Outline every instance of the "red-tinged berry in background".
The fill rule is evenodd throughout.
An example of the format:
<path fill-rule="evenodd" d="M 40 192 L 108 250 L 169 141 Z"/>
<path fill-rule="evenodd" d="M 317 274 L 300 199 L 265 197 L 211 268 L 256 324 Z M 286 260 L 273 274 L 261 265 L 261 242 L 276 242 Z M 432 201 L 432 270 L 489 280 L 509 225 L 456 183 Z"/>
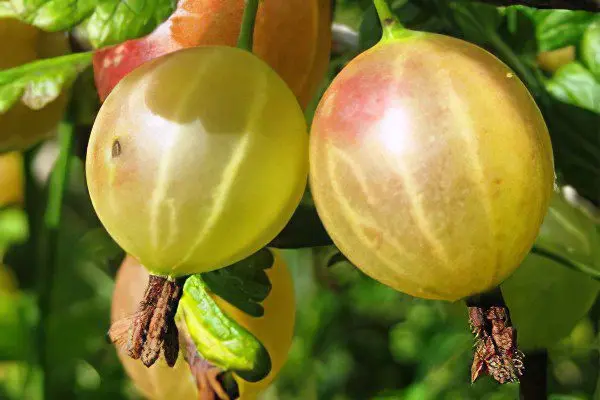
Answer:
<path fill-rule="evenodd" d="M 17 152 L 11 152 L 9 153 L 0 154 L 0 208 L 16 204 L 21 204 L 23 201 L 25 187 L 24 186 L 25 176 L 23 165 L 23 157 L 21 153 Z"/>
<path fill-rule="evenodd" d="M 297 97 L 303 108 L 308 104 L 321 82 L 328 66 L 331 43 L 331 11 L 330 0 L 263 0 L 259 8 L 254 35 L 253 52 L 271 66 L 285 81 Z M 235 46 L 239 35 L 245 0 L 181 0 L 174 14 L 153 32 L 145 37 L 96 51 L 93 62 L 96 84 L 101 100 L 105 99 L 117 83 L 132 70 L 149 60 L 180 49 L 204 45 L 218 45 Z"/>
<path fill-rule="evenodd" d="M 218 296 L 211 295 L 220 308 L 238 323 L 254 335 L 266 347 L 272 362 L 270 374 L 258 382 L 249 382 L 236 375 L 234 377 L 238 385 L 241 400 L 253 400 L 271 384 L 286 361 L 292 342 L 295 320 L 295 301 L 292 277 L 285 262 L 279 253 L 275 253 L 275 263 L 267 271 L 272 287 L 270 294 L 262 304 L 264 308 L 264 315 L 258 318 L 252 317 L 236 308 Z M 183 357 L 179 356 L 176 365 L 172 369 L 161 359 L 150 368 L 146 368 L 141 361 L 130 358 L 124 350 L 118 350 L 118 356 L 126 371 L 138 390 L 150 400 L 193 399 L 198 398 L 197 383 Z M 129 255 L 122 264 L 117 275 L 112 301 L 111 320 L 115 322 L 134 313 L 143 297 L 149 276 L 145 268 Z M 180 348 L 182 353 L 186 351 L 183 342 Z"/>
<path fill-rule="evenodd" d="M 0 115 L 0 153 L 15 150 L 24 150 L 53 134 L 57 125 L 62 118 L 66 107 L 67 97 L 64 93 L 41 109 L 35 110 L 19 101 L 6 112 Z M 0 18 L 0 40 L 2 44 L 0 48 L 0 71 L 22 65 L 39 59 L 55 57 L 66 54 L 69 50 L 67 36 L 63 33 L 49 33 L 15 19 L 5 18 Z"/>

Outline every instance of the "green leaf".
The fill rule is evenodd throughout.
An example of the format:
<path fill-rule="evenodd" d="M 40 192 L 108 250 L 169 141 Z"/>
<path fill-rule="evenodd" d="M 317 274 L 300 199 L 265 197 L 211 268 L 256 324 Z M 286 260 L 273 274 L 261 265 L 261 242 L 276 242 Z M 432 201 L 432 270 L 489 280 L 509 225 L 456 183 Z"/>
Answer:
<path fill-rule="evenodd" d="M 577 206 L 566 200 L 562 194 L 556 192 L 551 199 L 550 207 L 542 225 L 536 241 L 536 245 L 551 252 L 587 265 L 600 271 L 600 236 L 596 229 L 596 224 L 589 215 Z"/>
<path fill-rule="evenodd" d="M 4 248 L 10 245 L 24 242 L 29 237 L 29 229 L 27 215 L 24 211 L 18 208 L 11 207 L 9 208 L 0 209 L 0 256 L 2 253 Z"/>
<path fill-rule="evenodd" d="M 123 251 L 106 231 L 106 230 L 100 227 L 99 228 L 93 229 L 85 233 L 81 239 L 81 247 L 85 250 L 85 254 L 92 259 L 107 260 L 112 260 L 117 258 L 123 256 Z"/>
<path fill-rule="evenodd" d="M 90 18 L 86 21 L 85 25 L 90 43 L 96 48 L 119 43 L 132 38 L 136 38 L 147 34 L 171 15 L 174 10 L 175 3 L 171 0 L 155 0 L 151 2 L 144 0 L 130 0 L 126 1 L 116 0 L 108 0 L 99 2 Z"/>
<path fill-rule="evenodd" d="M 248 381 L 255 382 L 264 378 L 271 371 L 271 362 L 269 354 L 260 341 L 228 315 L 224 313 L 209 295 L 201 274 L 191 276 L 186 280 L 178 309 L 178 317 L 183 319 L 189 334 L 203 358 L 224 370 L 233 370 Z"/>
<path fill-rule="evenodd" d="M 528 56 L 532 58 L 538 53 L 538 45 L 535 33 L 536 27 L 531 17 L 520 7 L 508 7 L 505 9 L 506 23 L 502 28 L 502 36 L 513 51 L 522 56 Z"/>
<path fill-rule="evenodd" d="M 274 262 L 274 257 L 270 250 L 265 248 L 251 256 L 228 267 L 205 273 L 201 275 L 209 289 L 214 293 L 237 308 L 254 317 L 261 317 L 264 313 L 264 309 L 260 303 L 265 300 L 271 290 L 271 284 L 265 270 L 271 268 Z"/>
<path fill-rule="evenodd" d="M 546 82 L 546 88 L 552 95 L 563 102 L 570 104 L 592 111 L 596 113 L 600 113 L 600 83 L 596 81 L 592 73 L 588 70 L 579 62 L 572 62 L 560 68 L 550 80 Z"/>
<path fill-rule="evenodd" d="M 63 90 L 73 82 L 79 73 L 91 63 L 92 53 L 78 53 L 64 56 L 40 60 L 13 68 L 0 71 L 0 114 L 5 112 L 19 100 L 32 109 L 40 109 L 57 98 Z"/>
<path fill-rule="evenodd" d="M 345 255 L 338 251 L 336 251 L 327 261 L 326 265 L 328 268 L 333 267 L 338 264 L 341 263 L 345 263 L 349 262 L 348 258 Z"/>
<path fill-rule="evenodd" d="M 290 220 L 281 232 L 269 243 L 269 247 L 280 248 L 278 249 L 302 248 L 332 245 L 332 241 L 324 227 L 322 222 L 317 213 L 314 205 L 305 203 L 301 203 L 295 211 Z"/>
<path fill-rule="evenodd" d="M 498 29 L 502 23 L 504 11 L 493 6 L 485 4 L 475 3 L 450 3 L 450 7 L 453 12 L 455 21 L 463 33 L 464 36 L 467 40 L 481 44 L 487 43 L 489 39 Z"/>
<path fill-rule="evenodd" d="M 546 258 L 560 264 L 564 267 L 583 272 L 596 280 L 600 280 L 600 233 L 596 228 L 596 224 L 586 212 L 566 200 L 562 194 L 556 192 L 552 198 L 550 207 L 542 225 L 534 246 L 532 253 Z"/>
<path fill-rule="evenodd" d="M 584 34 L 582 39 L 580 52 L 582 60 L 585 65 L 592 73 L 595 76 L 596 80 L 600 82 L 600 21 L 596 21 L 589 25 Z"/>
<path fill-rule="evenodd" d="M 44 30 L 53 32 L 58 31 L 67 30 L 79 23 L 93 12 L 98 0 L 7 0 L 0 3 L 1 10 L 0 15 L 5 15 L 14 17 Z"/>
<path fill-rule="evenodd" d="M 22 380 L 16 381 L 4 370 L 0 372 L 0 398 L 4 399 L 1 386 L 7 381 L 23 394 L 8 399 L 20 399 L 43 400 L 40 391 L 41 385 L 33 386 L 31 368 L 35 366 L 41 351 L 45 351 L 49 365 L 46 370 L 39 369 L 39 374 L 46 373 L 43 380 L 48 386 L 47 398 L 64 398 L 64 388 L 69 388 L 69 397 L 92 399 L 126 399 L 120 394 L 129 380 L 125 375 L 113 347 L 106 343 L 105 335 L 110 323 L 110 303 L 114 286 L 112 277 L 116 266 L 109 264 L 100 252 L 94 252 L 86 233 L 90 230 L 100 228 L 100 222 L 96 218 L 89 218 L 88 214 L 94 211 L 89 196 L 81 193 L 85 188 L 83 179 L 73 180 L 65 199 L 58 240 L 58 261 L 50 279 L 42 283 L 52 285 L 52 295 L 45 310 L 47 326 L 38 325 L 31 327 L 39 334 L 43 333 L 46 338 L 44 350 L 38 348 L 36 335 L 25 343 L 13 342 L 14 351 L 29 353 Z M 43 224 L 46 194 L 29 173 L 27 206 L 31 237 L 24 245 L 12 247 L 6 255 L 5 261 L 16 273 L 21 289 L 34 291 L 40 284 L 40 274 L 36 270 L 39 260 L 49 256 L 48 249 L 41 245 L 40 228 Z M 81 377 L 81 368 L 84 364 L 91 365 L 102 379 L 102 385 L 91 388 Z M 79 174 L 70 174 L 74 178 L 83 174 L 83 163 L 71 162 L 71 169 L 81 168 Z M 34 310 L 37 314 L 35 295 L 32 300 Z M 25 380 L 27 384 L 25 392 L 16 386 L 25 386 Z M 26 160 L 31 160 L 31 153 L 26 154 Z M 0 337 L 4 331 L 0 325 Z"/>
<path fill-rule="evenodd" d="M 33 327 L 37 319 L 37 310 L 34 297 L 23 293 L 4 293 L 0 291 L 0 361 L 15 360 L 26 360 L 30 351 L 30 342 L 33 332 Z"/>
<path fill-rule="evenodd" d="M 50 398 L 59 397 L 60 389 L 68 385 L 78 391 L 82 390 L 81 384 L 73 379 L 76 375 L 78 367 L 82 362 L 93 363 L 102 376 L 110 371 L 116 361 L 116 354 L 106 345 L 105 334 L 110 322 L 110 303 L 114 287 L 113 281 L 109 275 L 107 261 L 88 249 L 89 240 L 82 240 L 90 229 L 96 229 L 95 225 L 90 226 L 78 213 L 65 204 L 62 214 L 58 247 L 58 261 L 52 275 L 52 294 L 48 308 L 47 325 L 44 330 L 46 334 L 48 358 L 55 365 L 60 365 L 60 369 L 52 368 L 47 372 L 52 394 Z M 100 351 L 107 360 L 102 362 L 97 358 Z"/>
<path fill-rule="evenodd" d="M 539 349 L 550 348 L 563 337 L 567 336 L 580 319 L 584 316 L 594 303 L 600 289 L 600 283 L 580 271 L 566 268 L 560 261 L 542 254 L 535 253 L 528 255 L 522 263 L 510 277 L 502 283 L 502 292 L 511 313 L 511 319 L 518 332 L 518 346 L 526 351 Z M 534 316 L 548 316 L 547 318 L 533 319 Z"/>
<path fill-rule="evenodd" d="M 564 180 L 576 189 L 579 194 L 593 201 L 597 201 L 600 188 L 600 167 L 597 162 L 600 157 L 600 144 L 597 139 L 598 115 L 591 111 L 551 98 L 549 102 L 542 103 L 542 111 L 551 135 L 557 170 Z"/>
<path fill-rule="evenodd" d="M 145 35 L 151 31 L 171 15 L 175 8 L 175 0 L 130 0 L 124 1 L 118 0 L 9 0 L 0 2 L 0 16 L 14 17 L 47 31 L 59 31 L 68 30 L 83 22 L 87 33 L 87 37 L 91 44 L 96 48 L 118 43 Z"/>
<path fill-rule="evenodd" d="M 523 7 L 534 21 L 536 26 L 536 35 L 538 40 L 539 48 L 541 52 L 558 49 L 566 46 L 579 44 L 581 38 L 588 25 L 593 21 L 598 18 L 595 14 L 582 11 L 558 10 L 548 10 L 528 9 Z"/>
<path fill-rule="evenodd" d="M 363 17 L 359 29 L 359 48 L 364 50 L 369 48 L 373 46 L 378 43 L 381 38 L 382 32 L 381 26 L 379 20 L 375 7 L 371 6 L 363 13 Z"/>

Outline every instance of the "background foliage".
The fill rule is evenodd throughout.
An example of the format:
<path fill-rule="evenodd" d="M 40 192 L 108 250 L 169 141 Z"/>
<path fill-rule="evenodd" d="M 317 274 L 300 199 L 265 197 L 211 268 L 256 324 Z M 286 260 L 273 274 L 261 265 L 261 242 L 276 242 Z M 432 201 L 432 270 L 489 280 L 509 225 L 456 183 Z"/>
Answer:
<path fill-rule="evenodd" d="M 414 299 L 382 286 L 343 261 L 327 267 L 333 248 L 287 250 L 283 253 L 294 273 L 298 305 L 296 336 L 287 364 L 276 384 L 264 395 L 265 399 L 517 399 L 518 384 L 498 386 L 487 379 L 469 384 L 472 338 L 468 330 L 464 305 Z M 0 271 L 0 399 L 37 399 L 40 391 L 39 342 L 47 343 L 46 372 L 53 399 L 134 399 L 138 397 L 119 364 L 113 347 L 106 342 L 113 278 L 123 254 L 102 229 L 94 213 L 85 190 L 82 161 L 75 156 L 71 165 L 72 174 L 59 233 L 58 268 L 51 278 L 52 290 L 46 305 L 38 307 L 39 278 L 36 274 L 36 262 L 48 254 L 39 237 L 45 204 L 43 157 L 54 152 L 56 146 L 51 141 L 29 153 L 26 210 L 0 209 L 0 254 L 6 252 Z M 600 235 L 594 206 L 600 203 L 600 142 L 597 135 L 600 110 L 600 15 L 581 11 L 537 10 L 519 6 L 500 8 L 478 3 L 440 0 L 393 0 L 393 8 L 408 28 L 444 33 L 469 40 L 485 47 L 509 64 L 525 81 L 543 111 L 552 135 L 559 181 L 572 186 L 584 197 L 596 230 L 578 232 L 582 235 Z M 172 11 L 172 2 L 165 1 L 120 3 L 84 1 L 74 2 L 76 10 L 68 9 L 58 0 L 47 2 L 41 8 L 35 1 L 0 1 L 0 15 L 14 15 L 49 30 L 63 30 L 79 23 L 95 47 L 146 34 Z M 549 386 L 554 399 L 600 399 L 599 343 L 600 307 L 595 306 L 568 336 L 550 350 Z M 345 27 L 332 57 L 328 77 L 323 89 L 348 60 L 380 39 L 380 27 L 370 0 L 337 0 L 335 22 Z M 76 81 L 75 94 L 80 102 L 76 112 L 83 124 L 93 121 L 96 99 L 89 69 Z M 574 57 L 556 71 L 545 71 L 540 62 L 540 53 L 561 49 L 574 45 Z M 590 265 L 600 268 L 597 252 Z M 560 293 L 566 303 L 570 293 Z M 85 147 L 85 134 L 78 139 Z"/>

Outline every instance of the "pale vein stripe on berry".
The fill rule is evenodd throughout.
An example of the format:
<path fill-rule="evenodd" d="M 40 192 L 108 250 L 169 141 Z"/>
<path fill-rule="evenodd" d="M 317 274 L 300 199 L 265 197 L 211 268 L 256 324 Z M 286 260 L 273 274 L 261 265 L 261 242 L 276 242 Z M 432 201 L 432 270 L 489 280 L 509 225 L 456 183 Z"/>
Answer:
<path fill-rule="evenodd" d="M 407 287 L 412 286 L 417 288 L 420 293 L 427 294 L 431 297 L 446 298 L 441 293 L 430 287 L 426 287 L 410 278 L 411 272 L 401 265 L 398 260 L 393 260 L 383 255 L 383 252 L 375 248 L 371 239 L 366 236 L 360 226 L 372 226 L 370 221 L 368 221 L 359 214 L 346 199 L 343 189 L 339 183 L 335 172 L 336 160 L 332 157 L 335 153 L 338 157 L 340 152 L 334 145 L 329 145 L 327 150 L 330 157 L 325 157 L 327 161 L 327 169 L 334 194 L 330 197 L 336 200 L 343 210 L 344 218 L 360 242 L 372 249 L 370 253 L 376 257 L 386 269 L 390 273 L 399 278 L 403 283 L 402 287 Z M 389 243 L 394 236 L 386 233 L 382 235 L 382 241 L 386 241 L 393 248 L 405 256 L 409 255 L 399 243 Z M 356 168 L 349 164 L 353 171 L 355 177 L 360 173 Z M 336 148 L 336 152 L 331 150 Z M 381 278 L 381 275 L 376 278 Z M 380 230 L 380 228 L 375 229 Z"/>
<path fill-rule="evenodd" d="M 261 110 L 265 107 L 267 100 L 267 77 L 266 73 L 261 73 L 257 79 L 257 87 L 255 91 L 256 97 L 252 103 L 252 110 L 248 113 L 249 117 L 245 129 L 240 135 L 240 139 L 233 150 L 228 164 L 224 169 L 219 185 L 214 190 L 214 197 L 212 211 L 208 216 L 205 223 L 197 233 L 195 239 L 187 253 L 182 258 L 173 268 L 173 269 L 187 262 L 194 254 L 196 250 L 204 242 L 223 214 L 226 210 L 227 200 L 242 167 L 244 159 L 249 152 L 248 150 L 252 142 L 253 125 L 260 120 L 262 114 Z"/>
<path fill-rule="evenodd" d="M 403 160 L 390 159 L 390 157 L 382 157 L 382 162 L 385 162 L 390 168 L 392 173 L 396 173 L 400 178 L 403 184 L 410 207 L 410 211 L 413 217 L 417 227 L 425 239 L 431 247 L 434 256 L 439 259 L 442 265 L 447 265 L 449 261 L 448 254 L 442 242 L 434 235 L 421 199 L 422 195 L 419 190 L 417 181 L 414 179 L 413 175 L 406 167 Z"/>
<path fill-rule="evenodd" d="M 350 204 L 346 202 L 351 209 L 356 221 L 360 221 L 362 225 L 371 227 L 375 231 L 381 232 L 382 236 L 396 252 L 404 257 L 408 257 L 414 260 L 414 255 L 408 253 L 405 247 L 395 239 L 395 235 L 385 229 L 384 226 L 373 227 L 372 223 L 377 220 L 370 210 L 376 207 L 376 203 L 371 196 L 372 191 L 369 187 L 368 181 L 365 175 L 360 172 L 358 165 L 360 164 L 354 160 L 347 154 L 338 148 L 330 144 L 328 148 L 330 154 L 328 170 L 333 171 L 337 165 L 344 163 L 351 171 L 353 176 L 360 187 L 362 193 L 367 200 L 368 207 L 364 210 L 363 214 L 369 213 L 366 218 L 354 210 Z M 335 191 L 339 197 L 343 198 L 348 197 L 343 193 L 343 189 L 336 180 L 334 184 Z"/>
<path fill-rule="evenodd" d="M 491 202 L 491 198 L 482 165 L 479 149 L 476 138 L 477 137 L 470 114 L 469 106 L 458 96 L 448 71 L 441 66 L 437 70 L 440 78 L 444 81 L 437 87 L 444 88 L 450 88 L 450 90 L 445 90 L 447 104 L 456 124 L 455 131 L 460 134 L 465 144 L 466 153 L 463 157 L 464 161 L 469 163 L 470 170 L 474 176 L 471 183 L 479 193 L 478 197 L 484 210 L 485 216 L 487 221 L 490 238 L 496 238 L 497 233 L 497 229 L 493 215 L 494 214 Z M 490 245 L 494 250 L 494 257 L 496 261 L 496 265 L 489 267 L 493 268 L 490 284 L 493 284 L 498 274 L 500 252 L 497 243 L 494 247 L 494 242 L 490 240 Z"/>
<path fill-rule="evenodd" d="M 161 260 L 160 254 L 167 245 L 163 242 L 161 247 L 161 230 L 164 231 L 163 237 L 171 238 L 173 240 L 177 236 L 178 224 L 168 224 L 168 226 L 161 226 L 160 222 L 162 218 L 163 207 L 173 175 L 171 172 L 174 158 L 178 155 L 177 149 L 180 136 L 194 134 L 176 123 L 170 124 L 171 131 L 164 133 L 164 144 L 169 147 L 163 153 L 159 164 L 157 177 L 154 189 L 151 195 L 150 218 L 149 217 L 152 245 L 156 260 Z M 206 79 L 205 72 L 213 62 L 209 59 L 203 61 L 201 68 L 194 74 L 193 78 L 186 86 L 179 97 L 174 109 L 178 111 L 174 115 L 173 121 L 178 121 L 189 106 L 189 101 L 191 93 L 197 89 L 199 80 Z M 218 58 L 219 54 L 215 52 L 204 56 L 210 58 Z M 176 216 L 170 215 L 170 219 L 176 219 Z M 151 79 L 151 75 L 146 79 Z M 147 84 L 145 81 L 141 84 Z"/>

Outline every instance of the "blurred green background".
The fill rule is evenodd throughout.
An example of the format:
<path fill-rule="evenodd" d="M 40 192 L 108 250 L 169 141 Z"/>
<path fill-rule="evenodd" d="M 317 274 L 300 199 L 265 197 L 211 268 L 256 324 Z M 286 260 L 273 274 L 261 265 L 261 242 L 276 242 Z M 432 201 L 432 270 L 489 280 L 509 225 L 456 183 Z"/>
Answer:
<path fill-rule="evenodd" d="M 497 8 L 479 3 L 435 0 L 399 0 L 391 4 L 407 27 L 453 35 L 482 45 L 509 64 L 527 84 L 545 116 L 553 139 L 559 183 L 571 185 L 556 200 L 536 246 L 540 252 L 528 259 L 530 274 L 508 288 L 513 302 L 526 310 L 518 320 L 530 322 L 542 332 L 565 336 L 549 345 L 548 384 L 553 399 L 600 399 L 600 308 L 594 301 L 599 286 L 591 279 L 600 275 L 600 231 L 598 225 L 600 146 L 598 127 L 600 108 L 600 14 L 559 10 L 538 10 L 522 7 Z M 396 292 L 368 278 L 346 262 L 330 262 L 337 252 L 332 248 L 285 250 L 283 254 L 294 274 L 298 308 L 295 339 L 287 363 L 275 384 L 264 395 L 264 399 L 479 399 L 494 400 L 518 398 L 518 384 L 499 385 L 486 378 L 470 383 L 473 338 L 468 329 L 466 305 L 416 299 Z M 36 275 L 36 264 L 49 254 L 39 239 L 46 197 L 44 168 L 56 147 L 51 141 L 27 153 L 27 197 L 24 209 L 9 207 L 0 208 L 0 271 L 0 400 L 39 399 L 41 381 L 39 343 L 45 343 L 45 372 L 52 399 L 133 399 L 140 398 L 119 364 L 114 348 L 106 340 L 114 275 L 124 255 L 100 226 L 86 194 L 82 161 L 75 156 L 59 234 L 58 268 L 51 277 L 51 291 L 45 302 L 39 303 L 40 288 L 49 286 Z M 379 40 L 380 28 L 370 0 L 337 0 L 334 48 L 329 73 L 323 89 L 347 61 Z M 75 88 L 76 96 L 87 97 L 94 91 L 90 73 L 81 76 Z M 576 304 L 576 294 L 584 288 L 593 294 Z M 306 115 L 309 120 L 319 97 Z"/>

